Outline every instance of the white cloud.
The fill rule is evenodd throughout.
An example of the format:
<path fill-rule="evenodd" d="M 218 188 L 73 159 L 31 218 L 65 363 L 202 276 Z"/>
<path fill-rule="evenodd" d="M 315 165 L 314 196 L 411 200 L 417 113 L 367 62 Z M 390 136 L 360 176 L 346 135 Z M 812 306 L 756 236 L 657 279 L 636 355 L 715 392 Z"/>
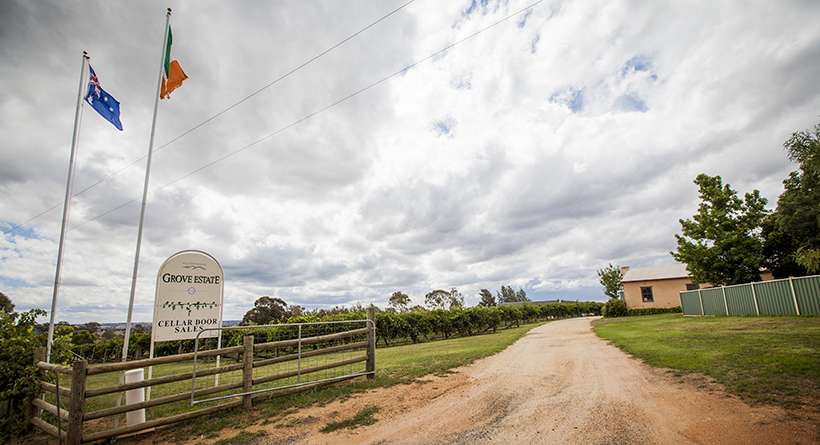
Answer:
<path fill-rule="evenodd" d="M 611 263 L 636 267 L 671 263 L 679 218 L 690 218 L 697 205 L 696 174 L 719 174 L 740 193 L 758 188 L 773 206 L 791 166 L 780 147 L 790 134 L 815 125 L 820 104 L 816 81 L 820 74 L 820 8 L 812 2 L 731 2 L 718 4 L 548 1 L 489 28 L 528 2 L 415 2 L 284 79 L 285 75 L 403 4 L 360 0 L 341 5 L 294 3 L 273 6 L 257 3 L 173 2 L 174 54 L 190 78 L 160 108 L 137 291 L 135 320 L 150 320 L 156 270 L 165 258 L 182 249 L 201 249 L 213 254 L 226 269 L 226 319 L 240 318 L 260 295 L 272 295 L 310 308 L 373 302 L 384 307 L 392 291 L 403 290 L 419 305 L 431 289 L 457 287 L 473 305 L 481 288 L 522 287 L 534 298 L 604 299 L 594 271 Z M 114 5 L 88 0 L 68 6 L 58 3 L 4 2 L 0 8 L 0 77 L 15 80 L 0 86 L 0 128 L 6 139 L 0 148 L 0 226 L 6 231 L 63 201 L 81 51 L 87 50 L 104 88 L 122 103 L 123 133 L 84 107 L 75 192 L 125 169 L 72 201 L 71 227 L 84 223 L 68 235 L 58 318 L 75 322 L 124 320 L 128 297 L 148 141 L 165 7 L 152 2 Z M 61 206 L 0 238 L 0 288 L 19 308 L 50 308 Z M 453 47 L 377 85 L 366 88 L 455 43 Z M 254 96 L 205 122 L 255 92 Z"/>

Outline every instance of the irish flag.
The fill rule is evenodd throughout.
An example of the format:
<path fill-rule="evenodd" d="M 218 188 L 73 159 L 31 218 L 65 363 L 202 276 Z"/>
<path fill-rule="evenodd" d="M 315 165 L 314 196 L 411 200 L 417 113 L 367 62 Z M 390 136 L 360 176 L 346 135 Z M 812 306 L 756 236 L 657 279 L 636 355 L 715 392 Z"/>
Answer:
<path fill-rule="evenodd" d="M 164 66 L 160 97 L 162 99 L 169 99 L 172 92 L 177 88 L 181 86 L 184 80 L 188 78 L 177 61 L 171 59 L 172 34 L 169 26 L 168 33 L 168 37 L 165 54 Z"/>

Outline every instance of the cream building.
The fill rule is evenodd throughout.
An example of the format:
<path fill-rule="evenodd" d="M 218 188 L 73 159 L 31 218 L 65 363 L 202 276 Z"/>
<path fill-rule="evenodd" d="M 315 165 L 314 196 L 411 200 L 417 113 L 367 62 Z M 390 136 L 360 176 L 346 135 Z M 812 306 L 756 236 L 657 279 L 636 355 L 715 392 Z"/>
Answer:
<path fill-rule="evenodd" d="M 694 284 L 690 278 L 684 264 L 674 264 L 676 265 L 632 269 L 627 266 L 622 268 L 623 277 L 622 281 L 624 300 L 628 309 L 657 308 L 668 308 L 681 306 L 679 293 L 683 291 L 701 289 L 711 287 L 711 284 Z M 768 281 L 773 279 L 771 272 L 764 269 L 761 273 L 761 281 Z"/>
<path fill-rule="evenodd" d="M 689 290 L 698 289 L 698 285 L 692 283 L 684 264 L 676 264 L 676 265 L 644 268 L 636 268 L 622 267 L 623 276 L 622 283 L 624 295 L 624 300 L 628 309 L 655 308 L 669 308 L 676 307 L 681 305 L 679 292 Z"/>

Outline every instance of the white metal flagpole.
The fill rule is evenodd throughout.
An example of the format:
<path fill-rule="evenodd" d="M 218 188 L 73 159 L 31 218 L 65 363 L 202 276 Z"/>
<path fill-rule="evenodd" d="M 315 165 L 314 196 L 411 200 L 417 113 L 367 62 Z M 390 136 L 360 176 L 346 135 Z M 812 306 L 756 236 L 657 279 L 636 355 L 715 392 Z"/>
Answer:
<path fill-rule="evenodd" d="M 54 331 L 56 310 L 59 292 L 59 288 L 61 279 L 62 259 L 64 251 L 65 241 L 65 236 L 70 207 L 70 203 L 73 187 L 74 164 L 80 123 L 80 114 L 82 106 L 83 92 L 84 86 L 88 85 L 88 80 L 85 74 L 85 69 L 88 59 L 87 52 L 83 51 L 82 63 L 77 102 L 76 106 L 68 175 L 58 252 L 52 302 L 49 327 L 47 341 L 47 349 L 46 362 L 50 362 Z"/>
<path fill-rule="evenodd" d="M 154 105 L 153 116 L 148 152 L 147 162 L 141 209 L 132 279 L 124 342 L 121 361 L 124 362 L 127 360 L 129 341 L 135 296 L 135 292 L 137 280 L 142 237 L 146 204 L 149 187 L 149 182 L 153 150 L 154 139 L 157 120 L 157 113 L 160 96 L 163 70 L 170 22 L 171 8 L 167 8 L 166 21 L 163 41 L 163 46 Z M 122 392 L 117 394 L 116 406 L 120 406 Z M 122 385 L 124 378 L 124 372 L 120 372 L 119 384 Z M 118 419 L 117 415 L 114 425 L 117 428 Z"/>
<path fill-rule="evenodd" d="M 167 40 L 171 13 L 171 8 L 168 8 L 163 43 L 163 48 L 155 100 L 149 145 L 145 178 L 138 233 L 131 288 L 124 343 L 122 357 L 122 361 L 126 361 L 128 348 L 136 286 L 138 273 L 139 261 L 147 197 L 149 188 L 149 182 L 155 132 L 157 120 L 157 113 L 160 96 L 162 76 L 162 72 L 164 65 L 166 44 Z"/>

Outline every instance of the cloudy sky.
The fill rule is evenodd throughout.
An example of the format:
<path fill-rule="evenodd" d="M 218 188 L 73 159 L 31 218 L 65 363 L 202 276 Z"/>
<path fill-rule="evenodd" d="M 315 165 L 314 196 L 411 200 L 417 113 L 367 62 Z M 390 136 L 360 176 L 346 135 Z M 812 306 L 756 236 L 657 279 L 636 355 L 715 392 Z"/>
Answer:
<path fill-rule="evenodd" d="M 691 218 L 699 201 L 693 179 L 699 174 L 719 175 L 741 193 L 758 188 L 774 208 L 784 178 L 794 169 L 781 146 L 792 134 L 820 123 L 820 3 L 811 0 L 662 2 L 549 0 L 478 1 L 387 0 L 243 2 L 199 1 L 132 2 L 0 0 L 0 248 L 0 288 L 20 309 L 50 308 L 83 49 L 87 51 L 103 88 L 122 103 L 122 133 L 87 106 L 83 106 L 74 185 L 57 317 L 72 323 L 125 321 L 167 6 L 173 7 L 174 55 L 190 78 L 160 105 L 133 320 L 151 321 L 157 270 L 166 257 L 193 248 L 211 253 L 226 270 L 224 320 L 241 318 L 257 298 L 267 294 L 310 309 L 362 303 L 385 307 L 392 292 L 404 291 L 419 305 L 430 290 L 456 287 L 473 306 L 480 289 L 523 288 L 531 299 L 605 300 L 595 271 L 610 264 L 644 267 L 671 264 L 680 218 Z"/>

